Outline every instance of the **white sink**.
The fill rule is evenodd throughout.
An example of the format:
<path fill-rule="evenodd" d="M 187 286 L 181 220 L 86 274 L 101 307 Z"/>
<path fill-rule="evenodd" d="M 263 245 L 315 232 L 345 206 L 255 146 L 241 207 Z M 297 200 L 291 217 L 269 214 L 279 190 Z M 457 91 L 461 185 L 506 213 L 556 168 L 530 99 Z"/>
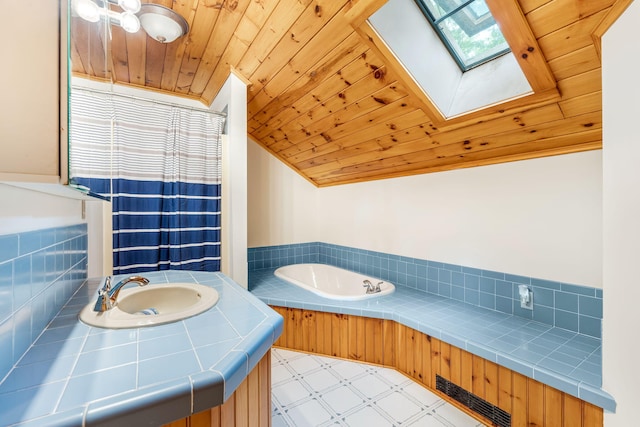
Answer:
<path fill-rule="evenodd" d="M 109 310 L 102 312 L 94 312 L 95 300 L 82 309 L 79 315 L 80 320 L 89 325 L 103 328 L 118 329 L 151 326 L 178 321 L 201 313 L 212 307 L 217 303 L 219 296 L 216 290 L 207 286 L 191 283 L 171 283 L 167 284 L 153 284 L 142 287 L 123 289 L 118 297 L 116 306 Z"/>

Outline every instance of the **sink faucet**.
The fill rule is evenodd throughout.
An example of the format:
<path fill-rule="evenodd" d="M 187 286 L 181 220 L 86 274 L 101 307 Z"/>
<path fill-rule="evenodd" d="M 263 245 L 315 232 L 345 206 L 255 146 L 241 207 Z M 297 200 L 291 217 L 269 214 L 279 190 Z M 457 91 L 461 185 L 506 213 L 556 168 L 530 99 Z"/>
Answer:
<path fill-rule="evenodd" d="M 112 309 L 117 303 L 117 298 L 120 291 L 123 286 L 131 282 L 137 282 L 141 286 L 148 285 L 149 280 L 141 276 L 131 276 L 120 281 L 113 286 L 111 286 L 111 276 L 107 276 L 104 286 L 98 291 L 98 298 L 94 307 L 94 311 L 99 312 L 103 312 Z"/>
<path fill-rule="evenodd" d="M 367 287 L 366 294 L 380 293 L 381 291 L 380 285 L 384 282 L 381 281 L 375 285 L 373 285 L 371 281 L 367 279 L 366 278 L 363 282 L 363 287 Z"/>

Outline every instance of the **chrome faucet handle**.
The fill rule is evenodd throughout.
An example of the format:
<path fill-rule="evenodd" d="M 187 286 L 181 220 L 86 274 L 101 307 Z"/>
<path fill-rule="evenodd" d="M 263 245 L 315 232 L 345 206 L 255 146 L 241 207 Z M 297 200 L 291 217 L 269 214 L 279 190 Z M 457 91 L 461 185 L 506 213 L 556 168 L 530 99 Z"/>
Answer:
<path fill-rule="evenodd" d="M 367 279 L 363 280 L 363 287 L 367 287 L 366 292 L 367 294 L 375 292 L 374 291 L 374 287 L 372 283 Z"/>
<path fill-rule="evenodd" d="M 381 288 L 380 286 L 385 282 L 381 281 L 377 283 L 374 290 L 376 292 L 381 292 Z"/>
<path fill-rule="evenodd" d="M 94 307 L 94 311 L 103 312 L 108 310 L 112 308 L 112 305 L 109 293 L 111 289 L 111 276 L 106 276 L 104 286 L 98 290 L 98 298 Z"/>

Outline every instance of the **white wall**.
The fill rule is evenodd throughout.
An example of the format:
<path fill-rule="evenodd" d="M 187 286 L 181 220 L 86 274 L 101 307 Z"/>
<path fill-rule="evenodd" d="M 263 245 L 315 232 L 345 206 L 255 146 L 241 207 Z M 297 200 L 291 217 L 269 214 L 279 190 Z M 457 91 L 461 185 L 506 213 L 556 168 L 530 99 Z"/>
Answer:
<path fill-rule="evenodd" d="M 247 124 L 247 91 L 245 83 L 232 72 L 211 105 L 211 109 L 215 111 L 227 111 L 227 117 L 223 140 L 223 176 L 222 199 L 222 248 L 221 252 L 222 260 L 221 271 L 243 287 L 248 288 L 247 235 Z"/>
<path fill-rule="evenodd" d="M 597 151 L 460 170 L 317 189 L 259 147 L 254 145 L 249 152 L 250 212 L 249 247 L 313 241 L 317 241 L 552 280 L 595 287 L 602 287 L 602 192 L 601 153 Z"/>
<path fill-rule="evenodd" d="M 85 202 L 85 209 L 88 226 L 88 277 L 95 277 L 113 275 L 113 249 L 112 207 L 110 202 L 99 200 L 94 200 Z"/>
<path fill-rule="evenodd" d="M 640 353 L 640 345 L 637 339 L 640 319 L 637 303 L 640 299 L 640 285 L 638 281 L 638 257 L 640 249 L 640 145 L 637 129 L 640 93 L 637 72 L 640 66 L 640 46 L 633 41 L 637 40 L 640 11 L 640 2 L 635 1 L 603 37 L 603 117 L 604 121 L 603 152 L 603 234 L 604 305 L 603 326 L 603 387 L 617 400 L 616 414 L 605 414 L 605 426 L 627 426 L 638 425 L 637 389 L 640 378 L 640 366 L 637 361 Z"/>
<path fill-rule="evenodd" d="M 82 222 L 82 201 L 46 194 L 42 192 L 24 189 L 0 183 L 0 235 L 10 234 L 76 224 Z"/>
<path fill-rule="evenodd" d="M 110 203 L 95 199 L 85 201 L 83 217 L 83 201 L 77 198 L 80 193 L 57 184 L 51 185 L 44 185 L 34 184 L 29 186 L 42 190 L 17 187 L 11 184 L 0 184 L 0 235 L 16 233 L 70 225 L 86 222 L 88 231 L 88 277 L 104 276 L 112 274 L 113 260 L 111 249 L 112 245 L 111 208 Z M 15 185 L 28 185 L 21 183 Z"/>
<path fill-rule="evenodd" d="M 254 247 L 311 242 L 320 240 L 317 230 L 318 197 L 319 193 L 318 189 L 280 161 L 268 153 L 256 143 L 250 140 L 248 151 L 249 166 L 248 171 L 248 247 Z"/>

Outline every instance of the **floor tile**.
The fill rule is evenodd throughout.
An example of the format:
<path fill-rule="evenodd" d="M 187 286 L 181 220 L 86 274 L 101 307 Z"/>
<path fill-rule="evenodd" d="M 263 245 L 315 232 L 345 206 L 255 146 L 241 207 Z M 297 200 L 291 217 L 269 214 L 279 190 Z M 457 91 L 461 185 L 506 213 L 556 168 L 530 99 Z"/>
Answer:
<path fill-rule="evenodd" d="M 384 410 L 392 418 L 399 423 L 404 423 L 410 418 L 414 417 L 424 410 L 401 394 L 400 392 L 396 391 L 381 399 L 376 402 L 377 406 Z"/>
<path fill-rule="evenodd" d="M 415 426 L 477 427 L 483 425 L 445 401 L 437 395 L 393 369 L 333 358 L 279 349 L 272 349 L 272 426 L 277 427 L 327 427 L 331 426 L 358 427 L 362 426 L 373 427 L 408 425 Z"/>
<path fill-rule="evenodd" d="M 361 377 L 351 381 L 351 385 L 357 388 L 367 398 L 371 399 L 385 392 L 391 392 L 392 388 L 387 382 L 380 378 L 381 377 L 374 372 L 372 373 L 367 373 Z"/>
<path fill-rule="evenodd" d="M 294 379 L 283 384 L 273 387 L 272 392 L 277 403 L 283 406 L 288 406 L 302 398 L 310 396 L 311 394 L 305 387 L 302 382 L 296 379 Z"/>
<path fill-rule="evenodd" d="M 371 406 L 366 406 L 361 409 L 350 415 L 344 418 L 344 422 L 349 426 L 374 426 L 378 427 L 393 426 L 393 422 L 384 418 Z"/>
<path fill-rule="evenodd" d="M 366 367 L 357 363 L 353 362 L 339 361 L 331 366 L 332 370 L 336 371 L 339 375 L 345 379 L 351 379 L 360 375 L 366 372 Z"/>
<path fill-rule="evenodd" d="M 483 425 L 468 415 L 459 410 L 452 405 L 444 403 L 433 409 L 434 416 L 442 421 L 444 425 L 448 425 L 452 427 L 472 427 L 481 426 Z"/>
<path fill-rule="evenodd" d="M 319 392 L 331 387 L 335 385 L 336 381 L 340 379 L 333 375 L 329 369 L 320 368 L 314 371 L 304 374 L 304 379 L 309 386 L 314 390 Z"/>
<path fill-rule="evenodd" d="M 319 425 L 332 419 L 332 415 L 315 399 L 311 399 L 287 410 L 287 414 L 293 423 L 294 426 L 304 426 Z"/>

